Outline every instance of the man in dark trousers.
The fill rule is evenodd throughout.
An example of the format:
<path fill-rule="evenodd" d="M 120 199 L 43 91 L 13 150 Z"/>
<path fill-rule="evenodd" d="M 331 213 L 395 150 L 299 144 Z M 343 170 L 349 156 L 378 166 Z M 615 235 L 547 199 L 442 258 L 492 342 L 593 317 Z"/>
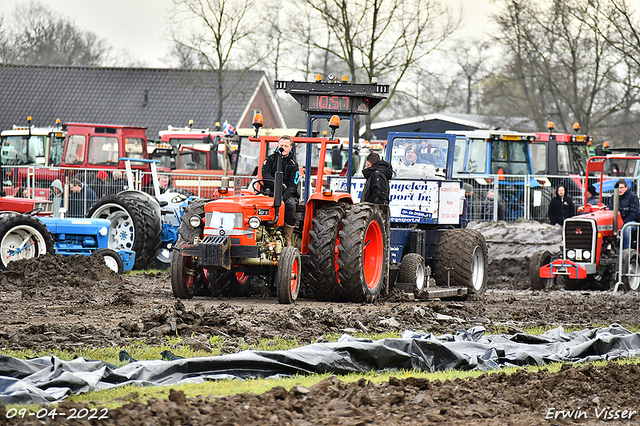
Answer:
<path fill-rule="evenodd" d="M 637 195 L 628 189 L 627 182 L 623 179 L 621 179 L 616 182 L 615 186 L 619 193 L 619 212 L 624 223 L 633 222 L 640 222 L 640 203 Z M 631 226 L 625 229 L 623 236 L 623 248 L 626 249 L 630 247 L 631 238 L 632 232 L 636 232 L 636 226 Z M 613 197 L 611 197 L 610 208 L 613 208 Z"/>
<path fill-rule="evenodd" d="M 299 168 L 292 152 L 292 137 L 285 135 L 279 138 L 277 151 L 281 150 L 282 160 L 283 182 L 286 187 L 282 195 L 283 201 L 285 205 L 285 215 L 284 219 L 285 223 L 282 233 L 285 240 L 285 246 L 292 246 L 291 239 L 297 220 L 296 206 L 299 201 L 298 187 L 299 177 Z M 263 187 L 269 187 L 273 192 L 273 183 L 275 180 L 275 174 L 277 169 L 276 152 L 268 156 L 265 160 L 262 166 L 262 178 L 269 181 L 264 183 Z"/>
<path fill-rule="evenodd" d="M 362 172 L 366 180 L 361 197 L 361 202 L 368 202 L 378 204 L 389 205 L 389 180 L 391 179 L 393 171 L 390 163 L 380 159 L 378 153 L 371 153 L 367 156 L 366 167 Z"/>

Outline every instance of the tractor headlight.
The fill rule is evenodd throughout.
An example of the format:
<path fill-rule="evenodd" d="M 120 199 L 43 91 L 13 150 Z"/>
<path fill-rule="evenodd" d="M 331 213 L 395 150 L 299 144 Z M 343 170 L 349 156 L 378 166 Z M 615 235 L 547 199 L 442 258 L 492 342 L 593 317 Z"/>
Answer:
<path fill-rule="evenodd" d="M 108 228 L 107 227 L 103 227 L 97 232 L 103 237 L 107 236 L 108 232 Z"/>
<path fill-rule="evenodd" d="M 576 254 L 575 250 L 568 250 L 567 253 L 567 257 L 570 259 L 575 259 L 576 255 Z"/>
<path fill-rule="evenodd" d="M 261 224 L 261 221 L 259 217 L 255 216 L 252 216 L 248 221 L 249 226 L 253 229 L 257 229 Z"/>
<path fill-rule="evenodd" d="M 585 251 L 584 249 L 583 254 L 584 259 L 589 259 L 591 258 L 591 254 L 590 251 L 586 250 Z"/>
<path fill-rule="evenodd" d="M 194 228 L 195 228 L 199 227 L 202 222 L 202 220 L 198 215 L 194 215 L 189 218 L 189 224 Z"/>

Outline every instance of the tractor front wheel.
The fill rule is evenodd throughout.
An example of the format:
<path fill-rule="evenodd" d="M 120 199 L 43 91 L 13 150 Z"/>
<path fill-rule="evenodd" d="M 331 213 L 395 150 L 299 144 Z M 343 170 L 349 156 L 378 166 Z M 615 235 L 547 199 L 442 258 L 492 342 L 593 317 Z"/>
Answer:
<path fill-rule="evenodd" d="M 402 262 L 399 268 L 397 280 L 398 283 L 408 283 L 412 284 L 412 291 L 415 296 L 419 296 L 424 292 L 426 279 L 424 260 L 422 256 L 416 253 L 409 253 L 403 257 Z"/>
<path fill-rule="evenodd" d="M 553 285 L 553 278 L 547 279 L 540 278 L 540 268 L 551 263 L 552 259 L 551 253 L 549 251 L 543 250 L 534 253 L 530 259 L 529 272 L 530 284 L 532 289 L 540 289 L 551 288 Z"/>
<path fill-rule="evenodd" d="M 463 286 L 467 287 L 468 294 L 480 296 L 486 291 L 488 260 L 486 243 L 483 236 L 478 231 L 463 229 L 452 229 L 446 231 L 439 237 L 436 250 L 435 269 L 436 282 L 438 286 Z"/>
<path fill-rule="evenodd" d="M 34 216 L 27 215 L 19 213 L 4 213 L 0 215 L 0 269 L 4 270 L 10 262 L 22 259 L 32 259 L 46 253 L 54 254 L 54 244 L 52 236 L 44 224 Z"/>
<path fill-rule="evenodd" d="M 385 222 L 379 207 L 375 204 L 365 203 L 359 203 L 349 207 L 342 222 L 342 227 L 339 232 L 338 277 L 338 295 L 342 300 L 357 302 L 365 301 L 371 303 L 377 298 L 384 284 L 389 254 L 388 241 L 385 237 Z"/>
<path fill-rule="evenodd" d="M 631 249 L 624 249 L 621 254 L 622 258 L 622 268 L 621 273 L 626 274 L 630 274 L 631 276 L 623 276 L 622 279 L 625 291 L 633 291 L 637 292 L 640 291 L 640 276 L 632 276 L 634 275 L 640 274 L 640 257 L 638 251 Z"/>
<path fill-rule="evenodd" d="M 203 291 L 204 283 L 204 277 L 203 270 L 191 256 L 182 256 L 179 251 L 184 242 L 178 242 L 174 253 L 171 260 L 171 284 L 173 293 L 176 298 L 185 299 L 191 299 L 194 295 L 198 295 Z"/>
<path fill-rule="evenodd" d="M 300 279 L 301 263 L 299 250 L 295 247 L 288 246 L 283 249 L 279 257 L 277 270 L 275 278 L 275 283 L 277 291 L 278 302 L 282 304 L 293 304 L 297 299 L 300 288 Z"/>
<path fill-rule="evenodd" d="M 91 256 L 98 257 L 98 256 L 102 257 L 104 261 L 108 268 L 115 272 L 119 274 L 123 274 L 124 270 L 124 265 L 122 260 L 118 253 L 111 249 L 107 248 L 101 248 L 91 253 Z"/>

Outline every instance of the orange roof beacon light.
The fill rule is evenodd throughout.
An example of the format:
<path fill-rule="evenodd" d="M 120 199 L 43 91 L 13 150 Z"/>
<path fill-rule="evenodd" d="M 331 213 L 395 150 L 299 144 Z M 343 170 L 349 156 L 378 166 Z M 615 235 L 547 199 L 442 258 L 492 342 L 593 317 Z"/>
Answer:
<path fill-rule="evenodd" d="M 573 129 L 577 134 L 580 130 L 580 124 L 577 122 L 576 121 L 573 125 Z"/>
<path fill-rule="evenodd" d="M 553 122 L 551 121 L 549 121 L 547 126 L 549 130 L 550 133 L 552 133 L 555 128 L 555 126 Z"/>
<path fill-rule="evenodd" d="M 338 115 L 334 115 L 330 118 L 329 122 L 329 126 L 331 129 L 331 136 L 330 140 L 334 140 L 335 138 L 335 134 L 336 130 L 340 127 L 340 119 Z"/>
<path fill-rule="evenodd" d="M 605 141 L 603 144 L 603 148 L 609 148 L 610 145 L 608 141 Z"/>
<path fill-rule="evenodd" d="M 322 75 L 320 74 L 318 74 L 315 76 L 316 82 L 320 82 L 322 79 Z"/>
<path fill-rule="evenodd" d="M 260 128 L 263 126 L 264 122 L 262 114 L 258 113 L 257 112 L 254 116 L 253 122 L 252 124 L 255 129 L 255 136 L 257 139 L 259 132 Z"/>
<path fill-rule="evenodd" d="M 342 82 L 344 83 L 348 82 L 348 77 L 347 75 L 343 75 L 342 78 Z"/>

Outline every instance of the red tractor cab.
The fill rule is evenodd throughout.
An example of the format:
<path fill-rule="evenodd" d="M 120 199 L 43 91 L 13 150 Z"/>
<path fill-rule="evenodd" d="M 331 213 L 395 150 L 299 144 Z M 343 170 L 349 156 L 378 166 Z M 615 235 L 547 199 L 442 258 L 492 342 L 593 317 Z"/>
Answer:
<path fill-rule="evenodd" d="M 581 214 L 565 220 L 563 226 L 563 241 L 561 258 L 553 260 L 553 256 L 547 251 L 536 252 L 531 258 L 530 271 L 531 287 L 535 289 L 551 288 L 555 282 L 567 289 L 589 289 L 606 290 L 610 287 L 621 256 L 628 261 L 638 258 L 638 254 L 626 252 L 633 249 L 624 249 L 622 254 L 619 249 L 620 230 L 623 226 L 623 221 L 617 206 L 618 190 L 613 188 L 613 184 L 619 177 L 606 175 L 607 163 L 611 161 L 630 160 L 640 161 L 640 157 L 591 157 L 587 163 L 586 171 L 589 177 L 597 177 L 601 189 L 597 206 L 588 204 L 586 190 L 584 196 L 584 206 L 580 208 Z M 640 279 L 627 277 L 622 280 L 627 290 L 640 291 Z M 613 192 L 613 208 L 611 209 L 601 201 L 606 188 Z M 630 186 L 629 191 L 633 190 Z"/>

